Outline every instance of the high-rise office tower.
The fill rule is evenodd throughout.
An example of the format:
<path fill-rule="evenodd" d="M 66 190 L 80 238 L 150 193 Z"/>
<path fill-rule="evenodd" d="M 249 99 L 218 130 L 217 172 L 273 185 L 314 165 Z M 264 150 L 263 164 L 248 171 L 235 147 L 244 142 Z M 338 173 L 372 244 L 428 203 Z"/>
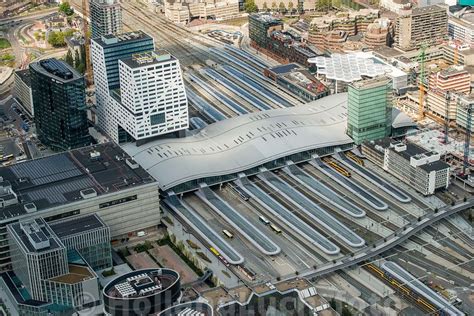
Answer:
<path fill-rule="evenodd" d="M 122 58 L 128 58 L 135 54 L 150 51 L 154 49 L 154 43 L 152 38 L 143 32 L 139 31 L 115 35 L 102 36 L 91 40 L 91 57 L 94 68 L 94 80 L 96 87 L 96 102 L 99 128 L 118 143 L 117 124 L 113 119 L 114 103 L 111 102 L 110 91 L 119 88 L 120 84 L 119 75 L 119 67 L 118 60 Z"/>
<path fill-rule="evenodd" d="M 116 142 L 139 141 L 152 137 L 173 132 L 187 128 L 188 122 L 187 100 L 178 60 L 166 52 L 153 52 L 154 46 L 152 38 L 143 32 L 132 32 L 114 36 L 103 36 L 98 39 L 93 39 L 91 45 L 91 54 L 94 67 L 94 79 L 96 86 L 96 98 L 98 113 L 99 128 Z"/>
<path fill-rule="evenodd" d="M 85 78 L 66 63 L 55 59 L 47 59 L 32 63 L 30 65 L 32 95 L 35 106 L 35 118 L 38 137 L 43 144 L 50 147 L 54 150 L 62 151 L 85 146 L 90 145 L 91 139 L 88 131 L 88 127 L 85 96 Z"/>
<path fill-rule="evenodd" d="M 113 34 L 118 34 L 122 33 L 122 15 L 120 2 L 117 0 L 90 0 L 90 12 L 91 20 L 92 38 L 97 38 L 104 35 Z"/>
<path fill-rule="evenodd" d="M 392 83 L 390 79 L 383 76 L 370 79 L 358 81 L 350 84 L 348 88 L 348 119 L 347 134 L 353 139 L 356 144 L 360 144 L 365 141 L 375 140 L 389 135 L 391 131 L 392 93 Z"/>
<path fill-rule="evenodd" d="M 147 138 L 174 132 L 188 128 L 188 107 L 186 93 L 179 62 L 179 61 L 164 50 L 133 55 L 131 58 L 119 60 L 120 76 L 120 105 L 116 114 L 120 127 L 126 131 L 134 140 L 139 141 Z"/>

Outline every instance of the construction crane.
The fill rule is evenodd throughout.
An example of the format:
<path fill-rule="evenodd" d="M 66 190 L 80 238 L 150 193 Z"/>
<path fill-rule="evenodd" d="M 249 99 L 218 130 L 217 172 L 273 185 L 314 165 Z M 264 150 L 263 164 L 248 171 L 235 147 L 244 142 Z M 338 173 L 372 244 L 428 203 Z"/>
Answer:
<path fill-rule="evenodd" d="M 420 53 L 418 57 L 420 69 L 419 84 L 419 104 L 418 117 L 418 121 L 421 121 L 424 117 L 424 98 L 425 88 L 424 86 L 426 78 L 425 77 L 425 60 L 426 56 L 425 54 L 427 45 L 422 45 L 420 49 Z"/>
<path fill-rule="evenodd" d="M 89 28 L 89 24 L 87 20 L 88 19 L 87 4 L 87 0 L 82 0 L 81 10 L 82 10 L 84 42 L 85 56 L 85 69 L 84 76 L 86 81 L 86 85 L 87 87 L 91 85 L 92 83 L 92 66 L 90 56 L 90 47 Z"/>
<path fill-rule="evenodd" d="M 471 134 L 472 122 L 472 115 L 473 111 L 472 106 L 473 108 L 472 103 L 468 103 L 465 107 L 466 113 L 466 131 L 464 147 L 463 160 L 463 174 L 466 175 L 467 169 L 469 166 L 470 143 Z"/>
<path fill-rule="evenodd" d="M 448 144 L 449 143 L 449 139 L 448 135 L 449 131 L 449 110 L 451 98 L 451 94 L 448 90 L 445 94 L 445 112 L 444 131 L 445 132 L 444 139 L 444 144 Z"/>

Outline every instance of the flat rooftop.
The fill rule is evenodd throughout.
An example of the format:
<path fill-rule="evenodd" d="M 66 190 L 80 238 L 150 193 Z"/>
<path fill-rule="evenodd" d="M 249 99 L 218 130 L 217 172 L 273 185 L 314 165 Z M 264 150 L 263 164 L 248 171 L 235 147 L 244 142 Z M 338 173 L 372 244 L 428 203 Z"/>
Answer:
<path fill-rule="evenodd" d="M 56 277 L 49 279 L 52 281 L 61 283 L 72 284 L 78 283 L 89 279 L 95 278 L 95 277 L 90 270 L 86 267 L 75 265 L 69 264 L 69 273 Z"/>
<path fill-rule="evenodd" d="M 35 220 L 14 223 L 9 226 L 12 233 L 14 235 L 20 246 L 24 248 L 27 253 L 39 253 L 56 249 L 65 248 L 59 239 L 50 229 L 46 223 L 42 218 L 33 219 Z"/>
<path fill-rule="evenodd" d="M 143 269 L 141 270 L 137 270 L 124 275 L 122 275 L 111 281 L 103 290 L 108 297 L 125 298 L 145 297 L 147 296 L 154 295 L 160 292 L 165 291 L 171 287 L 177 282 L 179 281 L 179 275 L 176 271 L 168 269 Z"/>
<path fill-rule="evenodd" d="M 295 69 L 299 69 L 300 67 L 298 64 L 294 63 L 289 63 L 291 64 L 279 65 L 268 69 L 268 70 L 278 75 L 288 73 Z"/>
<path fill-rule="evenodd" d="M 109 34 L 93 39 L 94 42 L 105 48 L 121 45 L 126 43 L 130 43 L 139 41 L 144 40 L 153 40 L 149 35 L 142 31 L 134 31 L 132 32 L 128 32 L 116 35 Z"/>
<path fill-rule="evenodd" d="M 256 19 L 262 22 L 276 24 L 283 24 L 282 20 L 279 18 L 269 13 L 253 13 L 255 14 L 251 14 L 251 17 Z"/>
<path fill-rule="evenodd" d="M 0 220 L 6 220 L 12 217 L 20 216 L 32 211 L 39 211 L 62 205 L 64 205 L 97 196 L 104 195 L 139 186 L 156 181 L 142 168 L 134 163 L 130 163 L 130 157 L 118 146 L 112 143 L 106 143 L 73 150 L 42 158 L 23 162 L 6 167 L 0 167 L 0 176 L 4 182 L 11 184 L 11 190 L 18 196 L 18 201 L 13 201 L 0 209 Z"/>
<path fill-rule="evenodd" d="M 101 220 L 97 214 L 90 214 L 83 216 L 76 216 L 71 219 L 53 221 L 48 223 L 51 228 L 54 232 L 59 238 L 64 238 L 64 237 L 95 230 L 107 227 L 105 223 Z"/>
<path fill-rule="evenodd" d="M 30 71 L 29 69 L 26 69 L 22 70 L 18 70 L 14 73 L 29 87 L 31 87 L 31 80 Z"/>
<path fill-rule="evenodd" d="M 299 70 L 284 74 L 281 76 L 290 82 L 298 86 L 302 89 L 314 96 L 318 96 L 322 93 L 329 91 L 327 87 L 306 70 Z"/>
<path fill-rule="evenodd" d="M 441 11 L 442 12 L 446 12 L 446 9 L 440 6 L 436 5 L 430 5 L 432 6 L 420 7 L 415 8 L 412 10 L 412 14 L 415 15 L 425 14 L 435 12 Z"/>
<path fill-rule="evenodd" d="M 142 53 L 133 55 L 129 58 L 126 58 L 119 60 L 131 68 L 136 68 L 153 65 L 159 64 L 164 62 L 168 62 L 176 59 L 168 52 L 164 50 L 157 50 L 155 51 Z"/>

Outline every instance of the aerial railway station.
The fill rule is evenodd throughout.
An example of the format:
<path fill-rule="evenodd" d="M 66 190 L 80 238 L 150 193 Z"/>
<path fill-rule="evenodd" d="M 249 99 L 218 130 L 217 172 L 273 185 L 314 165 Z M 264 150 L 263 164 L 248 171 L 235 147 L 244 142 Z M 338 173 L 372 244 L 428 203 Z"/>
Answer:
<path fill-rule="evenodd" d="M 294 251 L 302 252 L 289 261 L 289 265 L 309 266 L 326 262 L 367 245 L 367 233 L 355 232 L 374 223 L 374 215 L 393 207 L 394 203 L 409 203 L 408 199 L 401 189 L 386 194 L 383 198 L 369 190 L 357 180 L 350 178 L 352 172 L 367 181 L 372 180 L 390 189 L 388 182 L 369 173 L 364 166 L 357 164 L 357 156 L 350 151 L 355 147 L 353 141 L 345 132 L 347 121 L 347 95 L 343 93 L 293 107 L 279 107 L 259 112 L 251 112 L 221 92 L 207 91 L 237 115 L 226 119 L 220 110 L 193 91 L 189 90 L 190 101 L 204 111 L 211 124 L 197 126 L 187 137 L 155 140 L 141 146 L 126 144 L 122 148 L 157 180 L 160 190 L 165 197 L 162 203 L 164 209 L 201 237 L 206 247 L 224 263 L 239 267 L 241 271 L 253 270 L 250 282 L 255 279 L 254 275 L 265 274 L 255 257 L 268 258 L 281 258 Z M 193 74 L 191 78 L 206 91 L 223 75 L 212 69 L 207 69 L 209 76 Z M 269 276 L 277 276 L 287 272 L 269 269 Z M 297 250 L 290 250 L 295 241 L 303 245 Z M 300 259 L 308 252 L 312 255 L 304 262 Z M 344 151 L 352 159 L 348 162 L 344 160 Z M 388 195 L 395 200 L 388 204 Z M 237 234 L 239 239 L 231 238 Z"/>

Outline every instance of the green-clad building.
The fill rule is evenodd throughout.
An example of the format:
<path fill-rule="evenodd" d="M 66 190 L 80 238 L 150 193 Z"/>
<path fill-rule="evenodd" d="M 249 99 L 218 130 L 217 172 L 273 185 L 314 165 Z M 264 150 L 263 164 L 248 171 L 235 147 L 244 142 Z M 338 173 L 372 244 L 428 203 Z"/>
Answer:
<path fill-rule="evenodd" d="M 392 84 L 391 80 L 384 76 L 380 76 L 374 78 L 355 82 L 350 84 L 348 88 L 348 120 L 347 133 L 354 141 L 358 145 L 365 141 L 376 140 L 390 135 L 391 130 L 392 96 Z"/>

